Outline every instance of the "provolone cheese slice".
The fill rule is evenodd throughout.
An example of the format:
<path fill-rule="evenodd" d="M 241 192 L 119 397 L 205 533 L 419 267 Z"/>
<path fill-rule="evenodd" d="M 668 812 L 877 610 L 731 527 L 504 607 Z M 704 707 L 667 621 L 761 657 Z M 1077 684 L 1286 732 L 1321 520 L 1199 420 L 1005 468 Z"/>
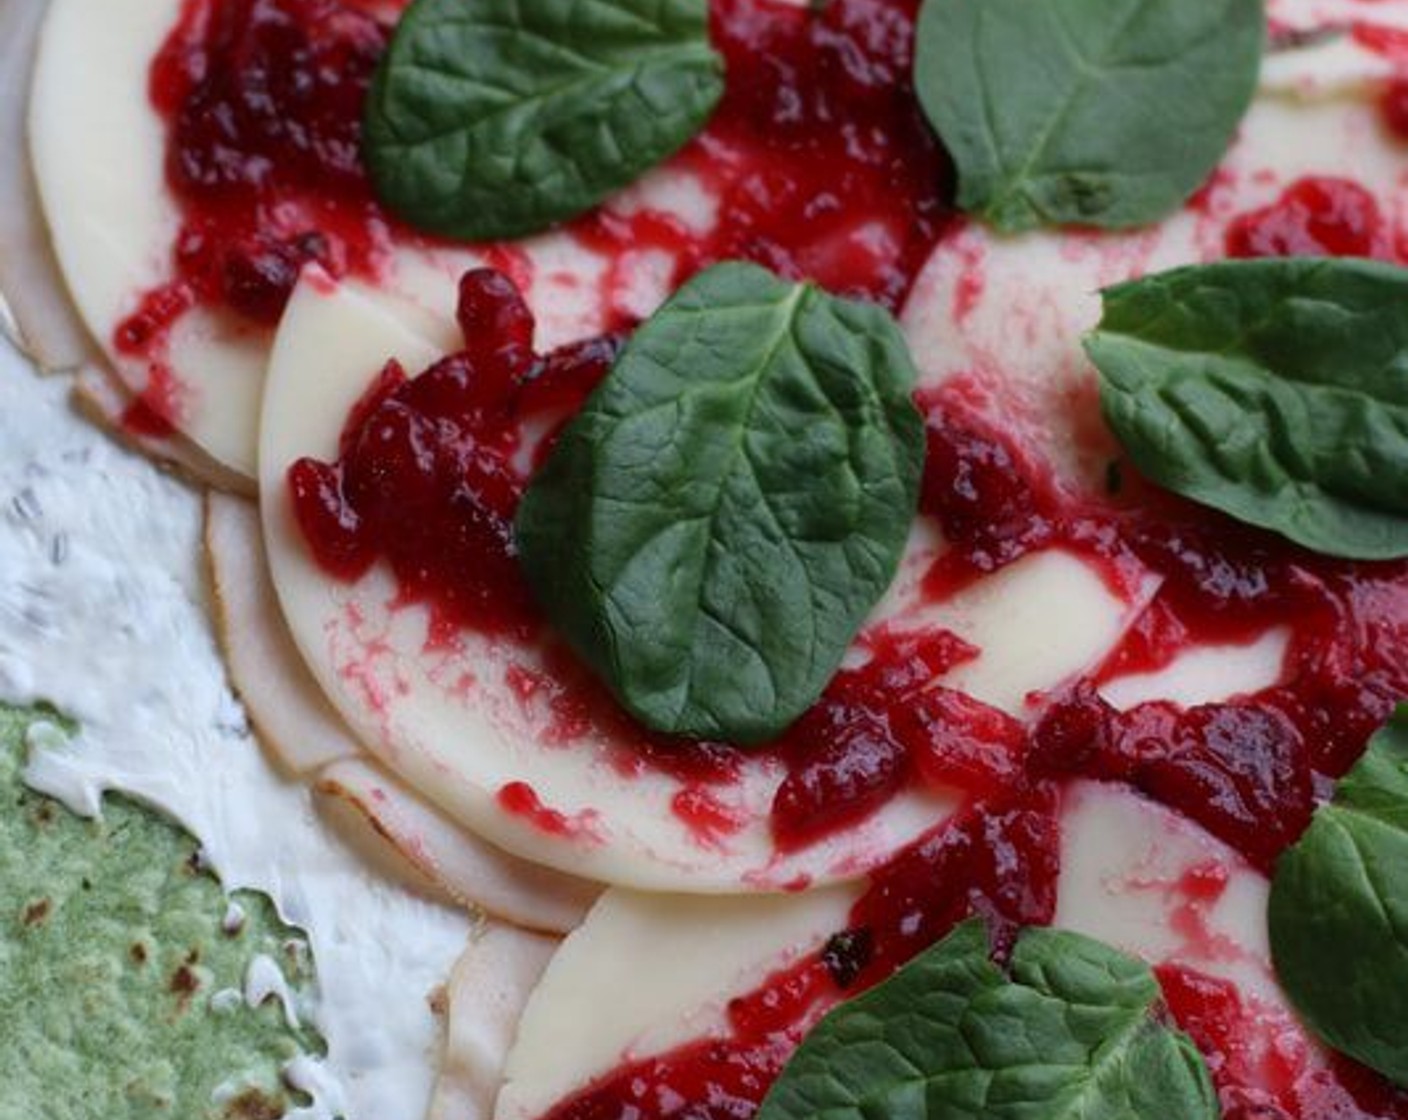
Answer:
<path fill-rule="evenodd" d="M 859 875 L 943 819 L 958 803 L 954 795 L 919 789 L 903 793 L 862 823 L 797 852 L 781 853 L 773 842 L 767 815 L 783 773 L 776 760 L 762 756 L 745 765 L 741 781 L 709 790 L 741 826 L 734 834 L 700 837 L 673 807 L 686 786 L 658 769 L 627 774 L 612 753 L 623 748 L 588 736 L 570 743 L 550 741 L 551 712 L 525 702 L 508 684 L 516 670 L 541 668 L 541 650 L 465 633 L 458 648 L 429 647 L 425 610 L 398 605 L 391 576 L 380 566 L 355 585 L 331 580 L 315 566 L 292 518 L 285 479 L 289 466 L 302 456 L 334 459 L 344 418 L 386 359 L 395 355 L 407 370 L 422 370 L 439 353 L 425 322 L 410 328 L 404 311 L 354 286 L 304 282 L 295 295 L 277 339 L 266 393 L 261 452 L 264 521 L 271 569 L 289 628 L 319 683 L 362 742 L 459 820 L 508 850 L 575 874 L 643 888 L 709 891 L 768 890 Z M 982 657 L 962 670 L 962 686 L 1024 715 L 1027 692 L 1056 685 L 1104 652 L 1133 614 L 1133 605 L 1110 592 L 1075 559 L 1054 554 L 1017 564 L 987 589 L 981 583 L 949 605 L 954 627 L 982 643 Z M 554 829 L 504 807 L 498 794 L 512 784 L 524 784 L 560 824 Z M 1057 626 L 1073 603 L 1082 627 Z"/>
<path fill-rule="evenodd" d="M 535 1120 L 559 1101 L 626 1062 L 657 1055 L 692 1040 L 727 1035 L 727 1001 L 755 989 L 772 974 L 818 948 L 829 936 L 844 929 L 859 887 L 843 886 L 772 897 L 702 898 L 609 890 L 557 952 L 527 1005 L 506 1064 L 506 1080 L 494 1114 L 496 1120 Z"/>
<path fill-rule="evenodd" d="M 180 13 L 181 0 L 53 0 L 42 33 L 30 104 L 30 149 L 43 207 L 64 278 L 85 323 L 134 393 L 146 390 L 151 373 L 147 362 L 116 354 L 111 342 L 115 327 L 136 308 L 140 294 L 167 279 L 170 251 L 181 217 L 164 181 L 163 125 L 148 99 L 148 67 Z M 242 328 L 227 318 L 195 310 L 181 319 L 172 334 L 167 362 L 175 381 L 181 429 L 222 464 L 246 476 L 253 473 L 253 449 L 266 333 Z"/>
<path fill-rule="evenodd" d="M 1126 710 L 1146 701 L 1163 700 L 1187 707 L 1224 701 L 1274 686 L 1281 679 L 1290 638 L 1289 627 L 1279 626 L 1271 628 L 1252 641 L 1239 644 L 1203 645 L 1184 651 L 1170 664 L 1156 671 L 1123 675 L 1100 686 L 1099 692 L 1106 701 L 1119 710 Z"/>
<path fill-rule="evenodd" d="M 1267 923 L 1268 880 L 1236 852 L 1187 819 L 1147 800 L 1125 787 L 1077 781 L 1064 792 L 1062 819 L 1063 838 L 1056 925 L 1090 935 L 1157 966 L 1169 966 L 1232 985 L 1238 1010 L 1220 1024 L 1227 1068 L 1218 1073 L 1247 1092 L 1302 1101 L 1305 1117 L 1339 1115 L 1334 1099 L 1345 1095 L 1330 1068 L 1335 1060 L 1303 1028 L 1277 983 L 1271 961 Z"/>
<path fill-rule="evenodd" d="M 725 1005 L 844 928 L 860 887 L 826 889 L 794 897 L 710 900 L 609 891 L 556 955 L 527 1005 L 508 1065 L 494 1120 L 537 1120 L 555 1105 L 622 1066 L 696 1040 L 727 1036 Z M 1174 964 L 1229 981 L 1259 1010 L 1252 1024 L 1267 1031 L 1297 1032 L 1272 974 L 1265 923 L 1268 882 L 1239 855 L 1197 825 L 1123 787 L 1076 781 L 1063 792 L 1060 819 L 1062 839 L 1056 925 L 1094 937 L 1156 965 Z M 1274 1046 L 1273 1037 L 1247 1040 L 1249 1045 Z"/>
<path fill-rule="evenodd" d="M 1269 881 L 1240 855 L 1193 822 L 1121 786 L 1076 781 L 1063 795 L 1062 844 L 1056 925 L 1095 937 L 1156 965 L 1172 961 L 1234 982 L 1243 992 L 1274 1003 L 1283 1003 L 1272 974 L 1266 920 Z M 1218 884 L 1209 898 L 1208 881 Z"/>

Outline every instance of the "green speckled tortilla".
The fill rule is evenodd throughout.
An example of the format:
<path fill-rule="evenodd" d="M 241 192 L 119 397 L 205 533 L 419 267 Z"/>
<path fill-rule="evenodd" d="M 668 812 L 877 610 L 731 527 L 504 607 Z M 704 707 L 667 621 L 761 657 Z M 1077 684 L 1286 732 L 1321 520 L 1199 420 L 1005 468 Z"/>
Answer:
<path fill-rule="evenodd" d="M 296 994 L 313 984 L 307 943 L 299 932 L 280 921 L 267 897 L 246 892 L 227 897 L 215 877 L 200 869 L 196 841 L 165 817 L 119 796 L 107 797 L 101 820 L 87 821 L 22 786 L 26 727 L 48 717 L 0 706 L 0 1120 L 274 1120 L 303 1101 L 281 1081 L 281 1070 L 298 1054 L 322 1052 L 322 1041 L 310 1027 L 290 1028 L 277 998 L 254 1010 L 232 994 L 243 991 L 249 963 L 262 953 L 277 962 Z"/>

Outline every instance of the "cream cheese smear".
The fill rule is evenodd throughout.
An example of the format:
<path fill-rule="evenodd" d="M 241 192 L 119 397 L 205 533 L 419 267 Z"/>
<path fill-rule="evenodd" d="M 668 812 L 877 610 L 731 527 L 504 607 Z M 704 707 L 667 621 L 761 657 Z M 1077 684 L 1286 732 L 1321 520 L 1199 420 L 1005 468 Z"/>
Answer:
<path fill-rule="evenodd" d="M 225 676 L 205 610 L 198 494 L 117 446 L 69 411 L 67 377 L 37 378 L 22 357 L 0 341 L 0 700 L 22 705 L 45 701 L 80 722 L 76 738 L 36 735 L 27 781 L 85 815 L 99 812 L 103 790 L 119 790 L 166 811 L 196 836 L 227 891 L 248 887 L 268 893 L 285 919 L 307 931 L 315 956 L 319 995 L 314 1006 L 289 1010 L 312 1019 L 329 1044 L 326 1060 L 300 1063 L 288 1073 L 314 1100 L 295 1120 L 422 1120 L 431 1096 L 442 1031 L 429 1002 L 464 947 L 472 925 L 468 914 L 421 899 L 367 867 L 316 813 L 306 787 L 280 777 L 266 759 Z"/>

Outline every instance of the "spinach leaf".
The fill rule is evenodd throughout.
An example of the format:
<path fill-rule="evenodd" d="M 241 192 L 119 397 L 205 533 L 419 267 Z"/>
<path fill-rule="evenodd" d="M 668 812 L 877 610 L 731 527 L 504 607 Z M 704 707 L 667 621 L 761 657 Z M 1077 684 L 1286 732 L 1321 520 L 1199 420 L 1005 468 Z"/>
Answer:
<path fill-rule="evenodd" d="M 695 277 L 637 331 L 608 377 L 569 426 L 523 500 L 516 524 L 523 569 L 552 621 L 640 720 L 659 731 L 752 744 L 773 737 L 817 699 L 863 619 L 892 581 L 915 511 L 924 447 L 922 423 L 910 397 L 914 367 L 895 321 L 877 306 L 835 298 L 808 284 L 787 284 L 760 267 L 735 262 L 719 265 Z"/>
<path fill-rule="evenodd" d="M 1273 882 L 1268 911 L 1273 960 L 1282 987 L 1311 1029 L 1332 1046 L 1408 1088 L 1408 705 L 1402 705 L 1371 741 L 1366 755 L 1338 786 L 1333 801 L 1320 809 L 1302 840 L 1281 857 Z"/>
<path fill-rule="evenodd" d="M 377 194 L 394 211 L 417 228 L 464 239 L 508 238 L 530 233 L 587 210 L 675 151 L 702 127 L 722 93 L 722 60 L 709 46 L 705 0 L 416 0 L 403 15 L 373 83 L 365 120 L 365 154 Z"/>
<path fill-rule="evenodd" d="M 1266 28 L 1261 0 L 926 0 L 917 29 L 915 84 L 923 109 L 957 162 L 960 206 L 1009 231 L 1050 222 L 1124 228 L 1151 222 L 1173 210 L 1202 184 L 1223 154 L 1253 95 Z"/>
<path fill-rule="evenodd" d="M 1147 966 L 1081 934 L 1034 928 L 1020 935 L 1007 973 L 991 961 L 982 920 L 969 921 L 875 989 L 837 1008 L 804 1040 L 763 1103 L 757 1120 L 969 1120 L 1072 1120 L 1101 1117 L 1137 1120 L 1213 1120 L 1219 1113 L 1208 1071 L 1192 1041 L 1157 1018 L 1161 990 Z"/>
<path fill-rule="evenodd" d="M 1230 262 L 1179 269 L 1108 289 L 1102 323 L 1086 340 L 1086 349 L 1100 371 L 1104 415 L 1140 469 L 1167 488 L 1326 554 L 1364 560 L 1408 556 L 1408 271 L 1372 262 L 1336 259 L 1278 259 Z"/>

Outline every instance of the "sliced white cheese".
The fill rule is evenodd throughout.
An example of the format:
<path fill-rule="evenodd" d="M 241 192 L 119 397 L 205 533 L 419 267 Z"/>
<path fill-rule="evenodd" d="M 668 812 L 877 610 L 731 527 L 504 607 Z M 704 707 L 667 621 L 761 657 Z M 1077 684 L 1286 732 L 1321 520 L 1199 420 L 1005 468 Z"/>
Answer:
<path fill-rule="evenodd" d="M 1177 966 L 1233 985 L 1241 1008 L 1234 1021 L 1221 1024 L 1231 1039 L 1223 1075 L 1244 1090 L 1302 1101 L 1305 1116 L 1338 1115 L 1344 1093 L 1330 1068 L 1334 1058 L 1307 1034 L 1278 986 L 1271 961 L 1266 915 L 1269 881 L 1236 852 L 1186 818 L 1150 802 L 1125 787 L 1077 781 L 1063 794 L 1061 867 L 1056 925 L 1090 935 L 1156 965 Z"/>
<path fill-rule="evenodd" d="M 553 958 L 526 1007 L 506 1065 L 506 1080 L 494 1113 L 495 1120 L 536 1120 L 557 1102 L 626 1062 L 660 1054 L 689 1041 L 727 1034 L 727 1001 L 756 989 L 770 975 L 816 949 L 844 927 L 860 887 L 844 886 L 770 897 L 707 898 L 608 891 Z"/>
<path fill-rule="evenodd" d="M 623 1064 L 725 1032 L 724 1004 L 844 926 L 855 893 L 834 889 L 792 899 L 694 900 L 610 890 L 555 958 L 527 1006 L 494 1120 L 535 1120 L 560 1100 Z M 1260 1008 L 1255 1021 L 1270 1030 L 1292 1030 L 1272 974 L 1265 923 L 1268 881 L 1238 854 L 1188 820 L 1122 787 L 1077 781 L 1063 793 L 1061 866 L 1055 924 L 1099 939 L 1156 964 L 1178 964 L 1230 981 Z"/>
<path fill-rule="evenodd" d="M 1165 700 L 1186 707 L 1217 702 L 1273 687 L 1281 678 L 1290 637 L 1289 627 L 1277 626 L 1270 629 L 1248 643 L 1197 646 L 1182 653 L 1168 665 L 1156 671 L 1119 676 L 1102 685 L 1098 691 L 1106 701 L 1119 710 L 1126 710 L 1146 701 Z"/>
<path fill-rule="evenodd" d="M 700 891 L 768 890 L 859 875 L 947 816 L 957 797 L 925 790 L 907 791 L 863 823 L 796 853 L 777 851 L 767 818 L 783 770 L 770 758 L 746 766 L 742 781 L 711 791 L 742 824 L 736 833 L 702 838 L 671 808 L 683 783 L 656 769 L 627 777 L 613 753 L 623 747 L 587 738 L 568 744 L 545 742 L 552 715 L 542 705 L 525 704 L 506 682 L 511 669 L 541 667 L 541 650 L 465 633 L 457 649 L 427 648 L 427 615 L 419 607 L 398 607 L 391 575 L 379 566 L 354 586 L 330 579 L 316 567 L 292 519 L 285 478 L 289 465 L 304 455 L 332 460 L 348 412 L 387 357 L 396 356 L 409 371 L 423 369 L 438 352 L 429 326 L 401 307 L 355 286 L 305 282 L 295 295 L 276 342 L 266 396 L 261 451 L 264 523 L 271 570 L 290 631 L 322 688 L 362 742 L 452 816 L 508 850 L 577 875 L 638 887 Z M 983 644 L 983 657 L 961 670 L 963 686 L 1022 712 L 1028 691 L 1053 687 L 1103 654 L 1134 614 L 1133 605 L 1111 594 L 1075 560 L 1054 554 L 1003 572 L 985 599 L 981 585 L 954 606 L 954 622 Z M 526 783 L 545 807 L 574 823 L 575 833 L 549 830 L 501 805 L 497 794 L 510 783 Z M 1073 609 L 1082 627 L 1066 626 Z"/>
<path fill-rule="evenodd" d="M 1238 853 L 1186 818 L 1121 786 L 1076 781 L 1063 793 L 1062 842 L 1056 925 L 1100 939 L 1157 965 L 1172 961 L 1236 983 L 1243 992 L 1277 1005 L 1284 1002 L 1273 979 L 1265 914 L 1270 882 Z M 1201 891 L 1208 881 L 1225 883 L 1209 896 Z"/>
<path fill-rule="evenodd" d="M 974 660 L 963 663 L 943 678 L 943 685 L 965 692 L 988 704 L 1018 715 L 1033 708 L 1038 694 L 1056 688 L 1076 672 L 1091 665 L 1118 643 L 1134 611 L 1111 591 L 1096 568 L 1068 552 L 1053 549 L 1023 558 L 926 613 L 925 620 L 945 627 L 981 650 Z M 1136 604 L 1145 603 L 1157 585 L 1151 579 L 1143 588 Z"/>
<path fill-rule="evenodd" d="M 53 0 L 41 37 L 30 103 L 30 151 L 44 211 L 64 278 L 85 323 L 134 393 L 148 385 L 147 362 L 117 355 L 112 346 L 113 329 L 134 310 L 140 293 L 161 283 L 168 275 L 170 250 L 180 218 L 164 180 L 164 141 L 162 123 L 148 100 L 147 70 L 181 10 L 181 0 Z M 169 364 L 179 386 L 180 427 L 221 464 L 252 476 L 255 426 L 266 337 L 205 312 L 186 315 L 172 334 Z"/>
<path fill-rule="evenodd" d="M 844 927 L 859 887 L 764 899 L 710 900 L 609 891 L 554 958 L 528 1003 L 509 1061 L 494 1120 L 535 1120 L 565 1098 L 622 1066 L 690 1042 L 726 1035 L 726 1004 Z M 1239 854 L 1187 819 L 1121 786 L 1078 781 L 1063 790 L 1060 814 L 1062 841 L 1055 925 L 1091 936 L 1157 965 L 1178 965 L 1234 984 L 1248 1012 L 1237 1028 L 1242 1055 L 1295 1053 L 1309 1072 L 1325 1061 L 1294 1020 L 1273 978 L 1265 920 L 1268 880 Z M 1250 1062 L 1246 1083 L 1253 1088 L 1282 1088 L 1286 1072 L 1275 1061 Z"/>
<path fill-rule="evenodd" d="M 461 827 L 372 762 L 330 706 L 306 668 L 284 626 L 265 563 L 257 509 L 241 499 L 210 493 L 206 499 L 205 543 L 213 588 L 213 616 L 231 678 L 267 750 L 282 769 L 312 782 L 315 800 L 350 842 L 386 871 L 455 904 L 477 907 L 501 919 L 534 929 L 562 932 L 575 928 L 600 891 L 600 885 L 557 873 L 506 854 Z"/>

